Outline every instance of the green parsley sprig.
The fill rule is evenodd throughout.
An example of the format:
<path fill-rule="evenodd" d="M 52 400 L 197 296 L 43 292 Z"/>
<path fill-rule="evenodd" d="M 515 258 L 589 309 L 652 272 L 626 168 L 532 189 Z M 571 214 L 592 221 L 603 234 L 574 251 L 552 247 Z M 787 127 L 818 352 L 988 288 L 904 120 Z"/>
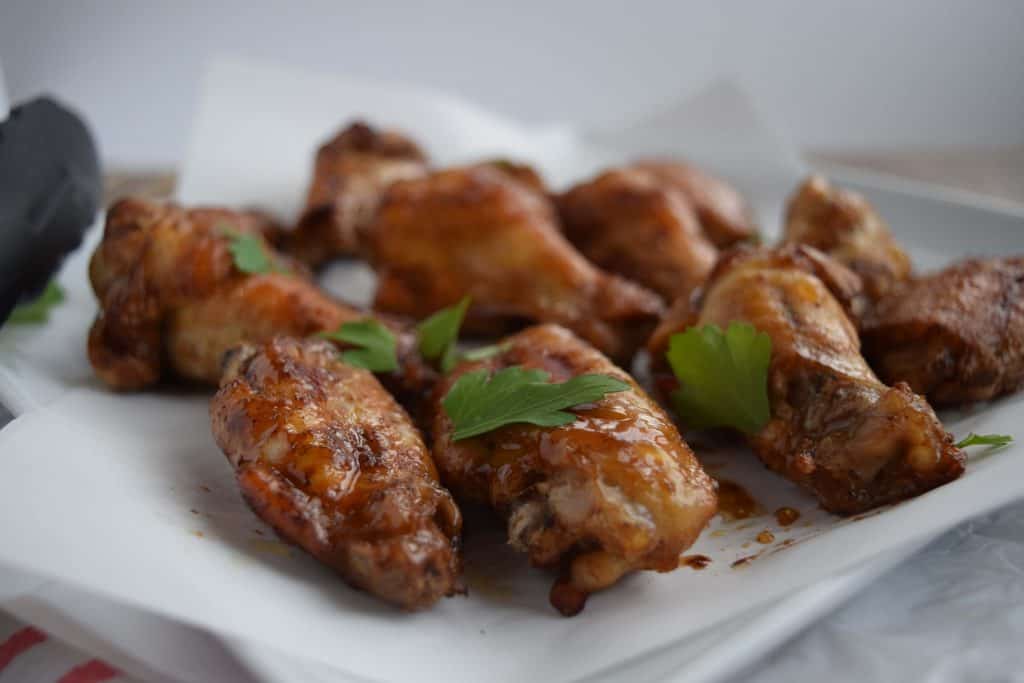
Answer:
<path fill-rule="evenodd" d="M 985 446 L 998 447 L 1005 446 L 1013 441 L 1013 437 L 1009 435 L 989 434 L 979 435 L 971 431 L 967 436 L 955 444 L 956 448 L 962 448 L 985 445 Z"/>
<path fill-rule="evenodd" d="M 508 348 L 508 344 L 494 344 L 480 347 L 462 352 L 457 352 L 458 335 L 471 301 L 470 297 L 466 296 L 453 306 L 442 309 L 418 324 L 416 329 L 420 353 L 425 359 L 438 361 L 438 367 L 445 373 L 450 372 L 459 362 L 484 360 L 500 353 Z"/>
<path fill-rule="evenodd" d="M 416 329 L 418 338 L 418 344 L 421 355 L 428 360 L 437 360 L 440 368 L 443 372 L 449 372 L 459 360 L 456 350 L 458 334 L 470 302 L 470 297 L 466 296 L 455 305 L 438 311 L 418 324 Z"/>
<path fill-rule="evenodd" d="M 713 324 L 694 327 L 671 337 L 667 359 L 681 386 L 672 395 L 674 407 L 682 419 L 693 428 L 731 427 L 752 435 L 760 431 L 770 419 L 770 408 L 767 390 L 767 376 L 772 346 L 771 338 L 748 323 L 732 322 L 725 331 Z"/>
<path fill-rule="evenodd" d="M 607 394 L 630 390 L 630 385 L 611 376 L 599 374 L 580 375 L 562 383 L 549 383 L 550 375 L 542 370 L 513 366 L 501 370 L 492 376 L 486 368 L 465 373 L 458 378 L 441 402 L 454 427 L 453 440 L 457 441 L 479 435 L 509 424 L 524 423 L 545 427 L 553 427 L 572 423 L 577 417 L 566 409 L 599 400 Z"/>
<path fill-rule="evenodd" d="M 372 372 L 391 372 L 397 370 L 399 366 L 397 355 L 397 340 L 394 334 L 378 320 L 369 318 L 362 320 L 343 323 L 334 331 L 317 333 L 317 337 L 349 344 L 357 348 L 342 350 L 341 355 L 342 359 L 351 365 L 366 369 Z"/>
<path fill-rule="evenodd" d="M 240 272 L 248 274 L 279 273 L 288 273 L 288 270 L 278 265 L 273 258 L 262 238 L 255 234 L 240 232 L 230 227 L 231 226 L 221 227 L 221 234 L 230 240 L 228 247 L 233 259 L 234 265 Z"/>
<path fill-rule="evenodd" d="M 7 322 L 11 324 L 41 324 L 47 321 L 53 308 L 65 300 L 64 290 L 56 282 L 50 281 L 41 294 L 32 301 L 16 306 L 8 317 Z"/>

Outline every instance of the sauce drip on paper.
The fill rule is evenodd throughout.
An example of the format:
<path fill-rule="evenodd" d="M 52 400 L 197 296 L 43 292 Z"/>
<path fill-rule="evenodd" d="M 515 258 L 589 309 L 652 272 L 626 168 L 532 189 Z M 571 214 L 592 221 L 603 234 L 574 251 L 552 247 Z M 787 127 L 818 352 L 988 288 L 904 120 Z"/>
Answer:
<path fill-rule="evenodd" d="M 749 518 L 760 513 L 761 507 L 749 492 L 743 487 L 735 482 L 724 479 L 718 479 L 718 491 L 719 513 L 725 520 L 736 520 Z"/>
<path fill-rule="evenodd" d="M 684 566 L 689 567 L 695 570 L 702 570 L 711 564 L 712 561 L 710 557 L 700 554 L 682 556 L 680 559 L 680 566 Z"/>

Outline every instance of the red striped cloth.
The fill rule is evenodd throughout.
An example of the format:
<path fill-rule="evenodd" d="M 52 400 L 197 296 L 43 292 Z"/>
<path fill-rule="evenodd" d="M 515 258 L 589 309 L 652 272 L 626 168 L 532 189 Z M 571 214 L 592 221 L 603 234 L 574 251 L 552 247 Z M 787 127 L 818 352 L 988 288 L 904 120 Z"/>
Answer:
<path fill-rule="evenodd" d="M 47 638 L 46 634 L 33 627 L 23 627 L 16 631 L 0 645 L 0 674 L 18 656 L 38 644 L 44 642 Z"/>
<path fill-rule="evenodd" d="M 112 666 L 48 635 L 35 627 L 29 626 L 5 614 L 0 613 L 0 683 L 128 683 L 129 679 Z"/>
<path fill-rule="evenodd" d="M 57 683 L 102 683 L 105 681 L 109 681 L 119 676 L 121 673 L 103 661 L 96 659 L 92 659 L 82 664 L 75 667 L 69 671 L 58 680 Z"/>

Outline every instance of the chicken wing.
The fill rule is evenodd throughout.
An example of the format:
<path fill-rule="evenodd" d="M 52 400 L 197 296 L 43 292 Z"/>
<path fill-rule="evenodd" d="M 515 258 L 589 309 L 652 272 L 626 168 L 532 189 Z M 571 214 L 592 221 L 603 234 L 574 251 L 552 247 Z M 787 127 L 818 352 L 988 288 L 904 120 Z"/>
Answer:
<path fill-rule="evenodd" d="M 437 386 L 434 396 L 434 454 L 443 479 L 459 499 L 490 505 L 507 520 L 510 544 L 528 554 L 533 565 L 561 569 L 562 574 L 551 590 L 551 603 L 567 617 L 580 612 L 589 593 L 606 588 L 631 571 L 649 569 L 668 572 L 678 566 L 680 553 L 692 544 L 717 509 L 714 485 L 667 416 L 626 373 L 563 327 L 548 325 L 535 326 L 505 340 L 500 354 L 484 361 L 461 364 Z M 453 427 L 440 401 L 461 374 L 480 368 L 495 370 L 514 365 L 542 369 L 557 383 L 585 373 L 607 373 L 631 385 L 631 391 L 610 394 L 593 404 L 576 408 L 577 421 L 563 427 L 543 428 L 531 425 L 509 425 L 479 436 L 453 442 Z"/>
<path fill-rule="evenodd" d="M 840 303 L 816 272 L 807 247 L 771 249 L 737 249 L 724 256 L 713 272 L 689 325 L 715 324 L 724 329 L 732 321 L 748 322 L 773 340 L 767 387 L 772 416 L 766 427 L 748 439 L 752 448 L 766 465 L 815 494 L 827 511 L 853 513 L 917 495 L 958 477 L 963 471 L 964 459 L 926 401 L 901 382 L 890 388 L 879 381 L 861 355 L 858 334 Z"/>
<path fill-rule="evenodd" d="M 483 334 L 498 334 L 531 321 L 556 322 L 569 328 L 616 359 L 628 359 L 654 326 L 663 305 L 655 294 L 595 268 L 566 241 L 557 228 L 551 205 L 545 198 L 496 169 L 478 166 L 437 172 L 422 179 L 398 182 L 389 188 L 369 232 L 373 265 L 379 277 L 374 307 L 380 310 L 422 318 L 469 295 L 473 300 L 466 319 L 466 330 Z"/>
<path fill-rule="evenodd" d="M 284 249 L 314 268 L 336 258 L 361 254 L 362 231 L 372 218 L 384 189 L 396 180 L 420 177 L 427 172 L 427 157 L 412 140 L 394 131 L 376 129 L 362 122 L 354 122 L 318 149 L 316 157 L 313 180 L 309 190 L 305 209 L 294 231 L 287 235 Z"/>
<path fill-rule="evenodd" d="M 715 246 L 722 248 L 754 238 L 757 232 L 753 211 L 739 192 L 725 181 L 689 164 L 677 161 L 646 160 L 634 163 L 630 168 L 650 173 L 666 186 L 679 191 L 689 202 L 695 211 L 704 233 Z"/>
<path fill-rule="evenodd" d="M 141 390 L 169 374 L 209 384 L 219 382 L 223 353 L 241 342 L 262 342 L 280 333 L 302 337 L 334 328 L 345 322 L 366 318 L 366 314 L 327 295 L 309 279 L 302 266 L 263 244 L 264 250 L 276 269 L 289 272 L 242 273 L 234 264 L 228 232 L 259 235 L 263 224 L 246 215 L 223 210 L 191 209 L 127 198 L 110 207 L 103 239 L 90 262 L 90 277 L 101 308 L 90 333 L 88 347 L 90 360 L 98 376 L 113 389 Z M 401 370 L 383 378 L 392 388 L 414 395 L 426 390 L 434 376 L 418 356 L 414 337 L 395 321 L 385 320 L 397 336 Z"/>
<path fill-rule="evenodd" d="M 651 289 L 669 301 L 686 296 L 703 282 L 717 259 L 717 249 L 704 235 L 696 215 L 685 195 L 646 170 L 631 168 L 608 170 L 590 181 L 577 185 L 558 199 L 559 211 L 567 238 L 591 261 L 607 271 L 621 275 Z"/>
<path fill-rule="evenodd" d="M 883 298 L 902 282 L 910 277 L 912 268 L 909 257 L 894 239 L 887 225 L 869 203 L 861 195 L 835 188 L 820 176 L 812 176 L 803 183 L 789 201 L 786 212 L 783 242 L 789 244 L 805 244 L 821 250 L 855 272 L 862 278 L 868 302 L 874 304 Z"/>
<path fill-rule="evenodd" d="M 923 394 L 935 405 L 957 405 L 986 400 L 1021 389 L 1024 379 L 1024 256 L 983 260 L 966 260 L 943 270 L 914 280 L 883 301 L 862 331 L 866 356 L 882 379 L 888 382 L 905 381 L 916 392 Z"/>
<path fill-rule="evenodd" d="M 352 585 L 408 610 L 427 608 L 441 598 L 461 591 L 459 549 L 461 515 L 449 493 L 439 485 L 437 472 L 424 443 L 407 415 L 370 372 L 341 362 L 334 347 L 325 342 L 279 337 L 260 347 L 244 345 L 229 353 L 221 386 L 210 406 L 213 435 L 235 469 L 244 500 L 283 538 L 299 546 L 336 571 Z"/>

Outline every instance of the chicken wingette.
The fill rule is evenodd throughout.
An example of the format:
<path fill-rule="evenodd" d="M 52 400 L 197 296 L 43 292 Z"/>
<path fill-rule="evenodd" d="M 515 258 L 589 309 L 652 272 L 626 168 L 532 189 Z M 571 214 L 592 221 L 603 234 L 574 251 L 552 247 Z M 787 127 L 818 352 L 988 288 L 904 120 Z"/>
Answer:
<path fill-rule="evenodd" d="M 140 390 L 170 376 L 216 385 L 220 378 L 223 353 L 240 342 L 263 342 L 279 334 L 303 337 L 322 331 L 334 330 L 343 323 L 367 318 L 367 314 L 326 294 L 309 277 L 302 265 L 272 249 L 261 236 L 265 225 L 250 215 L 223 210 L 193 209 L 135 199 L 123 199 L 109 208 L 103 239 L 92 256 L 89 275 L 101 308 L 89 334 L 88 353 L 95 372 L 110 387 L 121 390 Z M 384 320 L 396 336 L 401 369 L 382 378 L 393 390 L 414 394 L 425 390 L 432 378 L 430 369 L 418 358 L 415 337 L 394 321 Z M 266 259 L 266 272 L 242 272 L 235 263 L 231 245 L 241 236 L 250 238 L 249 245 Z"/>
<path fill-rule="evenodd" d="M 767 466 L 812 492 L 827 510 L 839 513 L 854 513 L 917 495 L 958 477 L 964 471 L 964 454 L 956 448 L 928 402 L 904 383 L 886 386 L 875 376 L 861 354 L 857 332 L 846 311 L 820 276 L 823 257 L 807 247 L 786 247 L 775 249 L 734 249 L 720 260 L 689 316 L 680 315 L 677 329 L 661 329 L 650 350 L 655 360 L 663 357 L 671 335 L 692 326 L 714 324 L 724 329 L 734 321 L 749 323 L 770 337 L 772 344 L 767 383 L 770 417 L 767 424 L 747 438 L 753 450 Z"/>
<path fill-rule="evenodd" d="M 299 546 L 336 571 L 352 585 L 408 610 L 427 608 L 441 598 L 461 591 L 459 549 L 461 516 L 450 494 L 440 485 L 436 469 L 419 434 L 408 416 L 369 371 L 345 363 L 328 342 L 279 337 L 261 346 L 244 345 L 229 352 L 220 388 L 210 406 L 213 436 L 233 466 L 244 500 L 283 538 Z"/>
<path fill-rule="evenodd" d="M 560 570 L 561 574 L 551 590 L 550 601 L 565 616 L 580 612 L 588 595 L 612 585 L 624 575 L 637 570 L 671 571 L 678 566 L 680 553 L 692 544 L 716 510 L 715 487 L 667 415 L 627 374 L 565 328 L 549 324 L 530 328 L 504 340 L 497 355 L 482 361 L 462 363 L 436 387 L 434 395 L 434 455 L 443 480 L 459 500 L 490 505 L 507 520 L 509 543 L 527 555 L 533 565 Z M 609 394 L 596 402 L 575 408 L 576 420 L 564 426 L 549 428 L 514 423 L 475 437 L 455 441 L 452 422 L 442 400 L 461 375 L 481 368 L 494 371 L 513 366 L 544 370 L 555 383 L 589 373 L 608 374 L 628 384 L 630 390 Z"/>
<path fill-rule="evenodd" d="M 905 381 L 915 392 L 923 394 L 935 405 L 952 406 L 987 400 L 1019 390 L 1024 382 L 1024 257 L 965 260 L 940 271 L 913 280 L 882 301 L 862 330 L 865 354 L 880 377 L 887 382 Z"/>
<path fill-rule="evenodd" d="M 500 334 L 530 322 L 552 322 L 564 325 L 615 359 L 627 361 L 655 324 L 663 306 L 654 293 L 600 270 L 588 262 L 560 233 L 552 207 L 544 196 L 498 169 L 484 165 L 436 172 L 418 180 L 399 181 L 389 188 L 369 231 L 371 262 L 379 277 L 374 308 L 420 319 L 469 295 L 473 301 L 466 317 L 465 329 L 480 334 Z"/>

